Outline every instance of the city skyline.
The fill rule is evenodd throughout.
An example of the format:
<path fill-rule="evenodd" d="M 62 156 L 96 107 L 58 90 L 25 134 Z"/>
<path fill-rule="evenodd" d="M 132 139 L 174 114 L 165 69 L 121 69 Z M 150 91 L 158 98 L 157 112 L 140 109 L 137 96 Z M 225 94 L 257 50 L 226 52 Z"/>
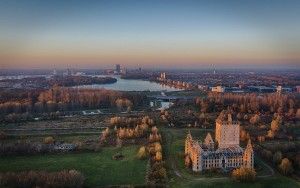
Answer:
<path fill-rule="evenodd" d="M 53 1 L 49 2 L 35 1 L 1 1 L 0 5 L 1 27 L 0 36 L 0 69 L 14 68 L 108 68 L 116 64 L 131 68 L 135 67 L 154 68 L 209 68 L 213 65 L 219 68 L 298 68 L 300 60 L 300 27 L 297 23 L 300 17 L 299 9 L 300 5 L 298 1 L 248 1 L 243 2 L 233 1 L 224 2 L 220 1 L 213 2 L 207 1 L 114 1 L 91 1 L 87 2 L 79 1 Z"/>

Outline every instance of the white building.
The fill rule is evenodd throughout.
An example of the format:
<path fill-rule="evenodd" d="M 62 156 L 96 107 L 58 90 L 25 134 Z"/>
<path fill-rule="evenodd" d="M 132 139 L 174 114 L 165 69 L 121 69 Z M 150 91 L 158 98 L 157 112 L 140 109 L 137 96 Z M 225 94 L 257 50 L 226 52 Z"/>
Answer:
<path fill-rule="evenodd" d="M 213 87 L 211 88 L 212 92 L 216 92 L 221 93 L 225 92 L 225 87 L 219 86 L 215 86 L 217 87 Z"/>

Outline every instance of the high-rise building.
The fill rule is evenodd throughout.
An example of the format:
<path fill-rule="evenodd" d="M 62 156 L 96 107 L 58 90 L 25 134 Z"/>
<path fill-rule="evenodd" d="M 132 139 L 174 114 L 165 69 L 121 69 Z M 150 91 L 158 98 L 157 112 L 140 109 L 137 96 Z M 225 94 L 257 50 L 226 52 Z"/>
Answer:
<path fill-rule="evenodd" d="M 115 70 L 117 74 L 121 73 L 121 68 L 120 64 L 116 64 Z"/>
<path fill-rule="evenodd" d="M 166 78 L 166 73 L 164 72 L 160 74 L 160 78 L 163 80 L 167 79 Z"/>

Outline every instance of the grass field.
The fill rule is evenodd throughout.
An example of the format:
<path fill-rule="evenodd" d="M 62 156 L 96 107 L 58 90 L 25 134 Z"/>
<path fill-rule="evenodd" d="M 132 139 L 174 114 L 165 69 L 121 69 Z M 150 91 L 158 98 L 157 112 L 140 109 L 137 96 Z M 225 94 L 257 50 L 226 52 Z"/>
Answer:
<path fill-rule="evenodd" d="M 183 155 L 184 151 L 184 140 L 189 129 L 170 129 L 165 128 L 160 130 L 162 130 L 165 141 L 163 146 L 167 160 L 166 161 L 168 168 L 169 179 L 170 179 L 169 185 L 172 187 L 202 187 L 206 188 L 221 187 L 230 187 L 253 188 L 251 187 L 260 188 L 295 188 L 300 187 L 300 183 L 290 178 L 284 177 L 278 174 L 273 177 L 262 178 L 258 178 L 254 183 L 241 183 L 233 181 L 229 178 L 226 178 L 226 174 L 224 179 L 216 179 L 224 176 L 225 175 L 215 174 L 193 174 L 191 170 L 185 168 L 184 163 L 184 159 Z M 209 132 L 213 135 L 213 131 L 211 130 L 190 129 L 192 135 L 195 139 L 199 139 L 203 140 L 207 133 Z M 257 173 L 259 175 L 265 175 L 269 173 L 267 169 L 262 165 L 259 157 L 257 157 L 259 167 L 260 167 Z M 173 161 L 178 171 L 184 177 L 182 178 L 178 177 L 175 173 L 171 161 Z"/>
<path fill-rule="evenodd" d="M 201 181 L 177 180 L 173 180 L 170 184 L 171 187 L 178 188 L 186 187 L 193 188 L 199 188 L 197 187 L 206 188 L 234 188 L 232 187 L 239 188 L 298 188 L 300 187 L 300 183 L 292 179 L 280 176 L 281 177 L 275 177 L 269 178 L 259 179 L 254 182 L 248 183 L 243 183 L 235 182 L 229 179 L 227 180 L 209 180 Z"/>
<path fill-rule="evenodd" d="M 58 171 L 65 169 L 76 169 L 83 173 L 86 179 L 85 184 L 88 187 L 115 185 L 121 185 L 132 184 L 130 185 L 144 184 L 147 160 L 143 161 L 136 159 L 136 154 L 139 146 L 128 146 L 121 149 L 111 147 L 102 149 L 102 151 L 92 153 L 64 154 L 54 155 L 54 154 L 30 156 L 6 157 L 0 158 L 0 172 L 15 171 L 37 170 Z M 126 157 L 122 160 L 115 160 L 111 157 L 118 152 L 120 152 Z"/>

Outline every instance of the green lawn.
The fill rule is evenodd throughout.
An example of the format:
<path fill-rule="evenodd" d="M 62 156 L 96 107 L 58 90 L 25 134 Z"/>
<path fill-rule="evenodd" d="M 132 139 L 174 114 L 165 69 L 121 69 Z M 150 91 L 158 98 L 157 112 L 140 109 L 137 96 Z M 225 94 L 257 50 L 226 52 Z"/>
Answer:
<path fill-rule="evenodd" d="M 298 188 L 300 187 L 300 183 L 292 179 L 280 176 L 281 177 L 275 177 L 269 178 L 259 179 L 254 182 L 248 183 L 243 183 L 235 182 L 229 179 L 227 180 L 212 180 L 198 181 L 180 180 L 182 181 L 176 180 L 170 183 L 170 186 L 176 188 L 186 187 L 193 188 L 219 188 L 217 187 L 226 188 L 234 188 L 232 187 L 239 188 Z"/>
<path fill-rule="evenodd" d="M 130 146 L 120 149 L 113 147 L 105 148 L 100 152 L 71 154 L 53 154 L 30 156 L 4 157 L 0 158 L 0 172 L 15 171 L 37 170 L 58 171 L 65 169 L 76 169 L 83 173 L 86 178 L 85 184 L 89 187 L 113 185 L 138 184 L 144 184 L 146 169 L 146 160 L 143 161 L 136 159 L 136 154 L 139 146 Z M 126 157 L 122 160 L 115 160 L 111 157 L 118 152 L 121 152 Z"/>

